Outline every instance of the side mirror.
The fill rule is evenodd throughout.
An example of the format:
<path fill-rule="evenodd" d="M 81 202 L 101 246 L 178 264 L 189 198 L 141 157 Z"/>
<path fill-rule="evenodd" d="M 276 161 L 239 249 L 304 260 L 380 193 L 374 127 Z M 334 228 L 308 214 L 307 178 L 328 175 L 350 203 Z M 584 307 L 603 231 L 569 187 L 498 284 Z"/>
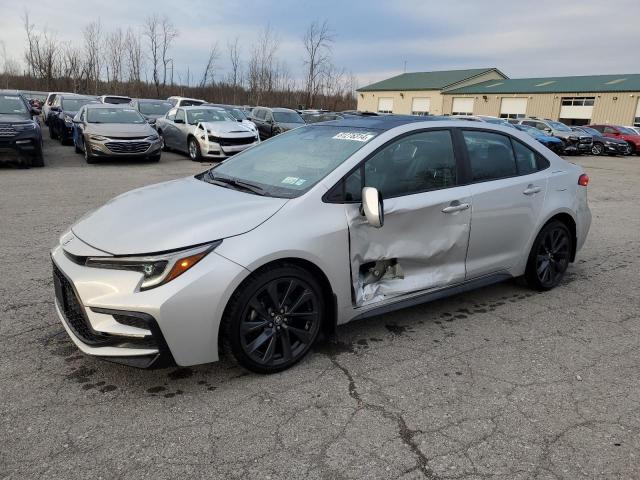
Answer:
<path fill-rule="evenodd" d="M 384 210 L 382 197 L 377 189 L 373 187 L 364 187 L 362 190 L 362 211 L 370 225 L 376 228 L 381 228 L 384 223 Z"/>

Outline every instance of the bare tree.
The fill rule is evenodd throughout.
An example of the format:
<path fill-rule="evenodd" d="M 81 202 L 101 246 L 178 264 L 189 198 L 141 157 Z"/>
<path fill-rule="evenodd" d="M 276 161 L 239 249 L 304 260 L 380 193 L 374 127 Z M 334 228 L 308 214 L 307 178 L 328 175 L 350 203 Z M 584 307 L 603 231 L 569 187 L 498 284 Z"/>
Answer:
<path fill-rule="evenodd" d="M 161 42 L 160 21 L 158 16 L 155 14 L 146 18 L 144 33 L 148 41 L 148 49 L 151 62 L 152 76 L 156 91 L 156 96 L 160 98 L 160 86 L 159 65 L 161 53 Z"/>
<path fill-rule="evenodd" d="M 126 51 L 128 74 L 129 82 L 141 83 L 141 76 L 143 65 L 143 56 L 140 36 L 134 32 L 130 27 L 125 35 L 124 44 L 124 48 Z"/>
<path fill-rule="evenodd" d="M 330 61 L 331 48 L 334 38 L 326 20 L 321 24 L 317 21 L 313 21 L 309 26 L 303 38 L 303 42 L 306 54 L 304 63 L 307 67 L 306 76 L 306 106 L 310 108 L 313 104 L 314 97 L 318 92 L 321 82 L 322 72 Z"/>
<path fill-rule="evenodd" d="M 203 88 L 210 83 L 213 84 L 216 63 L 219 58 L 219 50 L 217 42 L 210 49 L 208 59 L 204 69 L 202 77 L 198 87 Z"/>
<path fill-rule="evenodd" d="M 88 83 L 93 83 L 94 87 L 94 93 L 98 95 L 99 87 L 99 83 L 102 70 L 101 60 L 102 28 L 99 20 L 91 23 L 86 26 L 83 31 L 85 61 L 87 73 L 87 79 Z"/>
<path fill-rule="evenodd" d="M 161 33 L 161 54 L 163 65 L 163 87 L 166 86 L 168 64 L 172 62 L 172 71 L 173 69 L 173 60 L 167 56 L 174 39 L 178 36 L 178 32 L 174 25 L 167 16 L 164 16 L 161 21 L 160 27 Z"/>
<path fill-rule="evenodd" d="M 123 75 L 123 52 L 125 44 L 125 36 L 121 28 L 119 28 L 107 35 L 105 39 L 104 51 L 106 59 L 107 82 L 112 84 L 115 87 L 118 83 L 122 81 Z"/>
<path fill-rule="evenodd" d="M 46 29 L 41 32 L 36 31 L 34 25 L 30 23 L 28 12 L 25 12 L 23 19 L 25 31 L 27 36 L 27 45 L 25 53 L 25 59 L 27 63 L 28 71 L 30 75 L 44 80 L 48 90 L 51 86 L 56 74 L 56 67 L 58 66 L 59 44 L 54 34 L 49 33 Z"/>
<path fill-rule="evenodd" d="M 267 25 L 252 50 L 247 73 L 248 77 L 249 89 L 252 94 L 252 99 L 253 103 L 260 104 L 264 93 L 273 91 L 274 87 L 274 69 L 276 53 L 279 46 L 279 39 L 268 24 Z"/>
<path fill-rule="evenodd" d="M 236 104 L 236 99 L 237 89 L 241 81 L 242 77 L 239 44 L 239 38 L 236 36 L 234 43 L 228 42 L 227 46 L 231 65 L 231 69 L 228 80 L 232 87 L 232 103 Z"/>

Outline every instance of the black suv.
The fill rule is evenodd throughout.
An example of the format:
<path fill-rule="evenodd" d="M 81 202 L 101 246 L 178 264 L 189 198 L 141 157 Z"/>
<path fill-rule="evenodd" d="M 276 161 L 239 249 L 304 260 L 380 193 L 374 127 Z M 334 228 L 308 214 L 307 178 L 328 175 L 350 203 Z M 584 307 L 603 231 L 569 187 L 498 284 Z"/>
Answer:
<path fill-rule="evenodd" d="M 10 162 L 15 159 L 17 163 L 23 166 L 43 167 L 44 163 L 42 147 L 42 135 L 39 123 L 32 118 L 39 115 L 40 111 L 31 107 L 24 97 L 18 91 L 0 90 L 0 161 Z"/>
<path fill-rule="evenodd" d="M 593 142 L 591 150 L 591 155 L 604 155 L 602 154 L 614 155 L 618 154 L 622 155 L 626 155 L 630 154 L 631 150 L 630 146 L 624 140 L 606 137 L 602 133 L 595 129 L 589 127 L 579 126 L 572 126 L 571 129 L 576 132 L 581 133 L 585 133 L 593 137 Z"/>
<path fill-rule="evenodd" d="M 46 123 L 49 127 L 49 134 L 51 139 L 59 139 L 62 144 L 71 143 L 73 139 L 73 118 L 82 106 L 91 103 L 98 103 L 94 97 L 70 94 L 57 95 L 53 103 L 50 108 Z"/>
<path fill-rule="evenodd" d="M 259 135 L 262 140 L 270 138 L 278 134 L 301 126 L 305 124 L 304 120 L 295 110 L 284 108 L 255 107 L 251 112 L 250 120 L 254 122 L 258 129 Z"/>

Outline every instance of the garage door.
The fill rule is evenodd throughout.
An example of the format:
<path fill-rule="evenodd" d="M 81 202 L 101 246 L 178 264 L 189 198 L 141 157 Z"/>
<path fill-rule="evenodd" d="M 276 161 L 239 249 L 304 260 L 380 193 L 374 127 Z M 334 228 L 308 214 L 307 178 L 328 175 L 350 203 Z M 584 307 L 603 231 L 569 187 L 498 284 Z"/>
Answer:
<path fill-rule="evenodd" d="M 453 98 L 452 111 L 452 115 L 473 115 L 474 99 L 475 98 L 458 97 Z"/>
<path fill-rule="evenodd" d="M 563 97 L 562 100 L 560 114 L 560 120 L 568 124 L 584 124 L 586 120 L 588 122 L 592 117 L 593 110 L 595 99 L 594 97 Z"/>
<path fill-rule="evenodd" d="M 427 115 L 430 110 L 430 98 L 422 97 L 424 98 L 417 97 L 412 99 L 412 115 Z"/>
<path fill-rule="evenodd" d="M 381 113 L 392 113 L 393 111 L 393 98 L 381 98 L 383 97 L 379 98 L 378 107 L 378 112 Z"/>
<path fill-rule="evenodd" d="M 500 115 L 501 118 L 511 118 L 515 119 L 519 118 L 523 118 L 526 116 L 527 98 L 503 98 L 501 102 L 501 106 Z"/>
<path fill-rule="evenodd" d="M 640 128 L 640 100 L 639 98 L 635 115 L 634 124 L 634 126 L 639 126 Z"/>

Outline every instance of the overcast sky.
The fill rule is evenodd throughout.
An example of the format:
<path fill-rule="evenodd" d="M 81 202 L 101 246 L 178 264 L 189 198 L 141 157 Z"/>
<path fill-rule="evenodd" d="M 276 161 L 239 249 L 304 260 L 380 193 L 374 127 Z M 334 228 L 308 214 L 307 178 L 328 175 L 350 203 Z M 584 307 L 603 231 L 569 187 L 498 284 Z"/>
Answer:
<path fill-rule="evenodd" d="M 40 29 L 46 27 L 61 40 L 79 41 L 83 25 L 99 18 L 105 30 L 132 27 L 139 28 L 146 16 L 153 12 L 170 17 L 180 32 L 172 53 L 177 71 L 185 72 L 188 65 L 193 77 L 201 73 L 211 44 L 218 42 L 222 53 L 216 77 L 221 78 L 228 69 L 226 43 L 236 37 L 240 37 L 243 55 L 247 58 L 252 45 L 265 25 L 270 24 L 280 39 L 278 58 L 286 63 L 296 79 L 302 76 L 303 49 L 301 39 L 308 24 L 315 19 L 328 21 L 335 34 L 333 53 L 334 63 L 356 74 L 360 86 L 403 72 L 405 60 L 409 71 L 421 71 L 496 66 L 510 77 L 626 73 L 639 73 L 640 0 L 617 0 L 611 3 L 600 0 L 346 0 L 234 0 L 40 0 L 25 3 L 12 0 L 0 0 L 0 42 L 4 42 L 8 56 L 22 60 L 26 39 L 22 25 L 23 5 L 28 5 L 31 20 Z"/>

